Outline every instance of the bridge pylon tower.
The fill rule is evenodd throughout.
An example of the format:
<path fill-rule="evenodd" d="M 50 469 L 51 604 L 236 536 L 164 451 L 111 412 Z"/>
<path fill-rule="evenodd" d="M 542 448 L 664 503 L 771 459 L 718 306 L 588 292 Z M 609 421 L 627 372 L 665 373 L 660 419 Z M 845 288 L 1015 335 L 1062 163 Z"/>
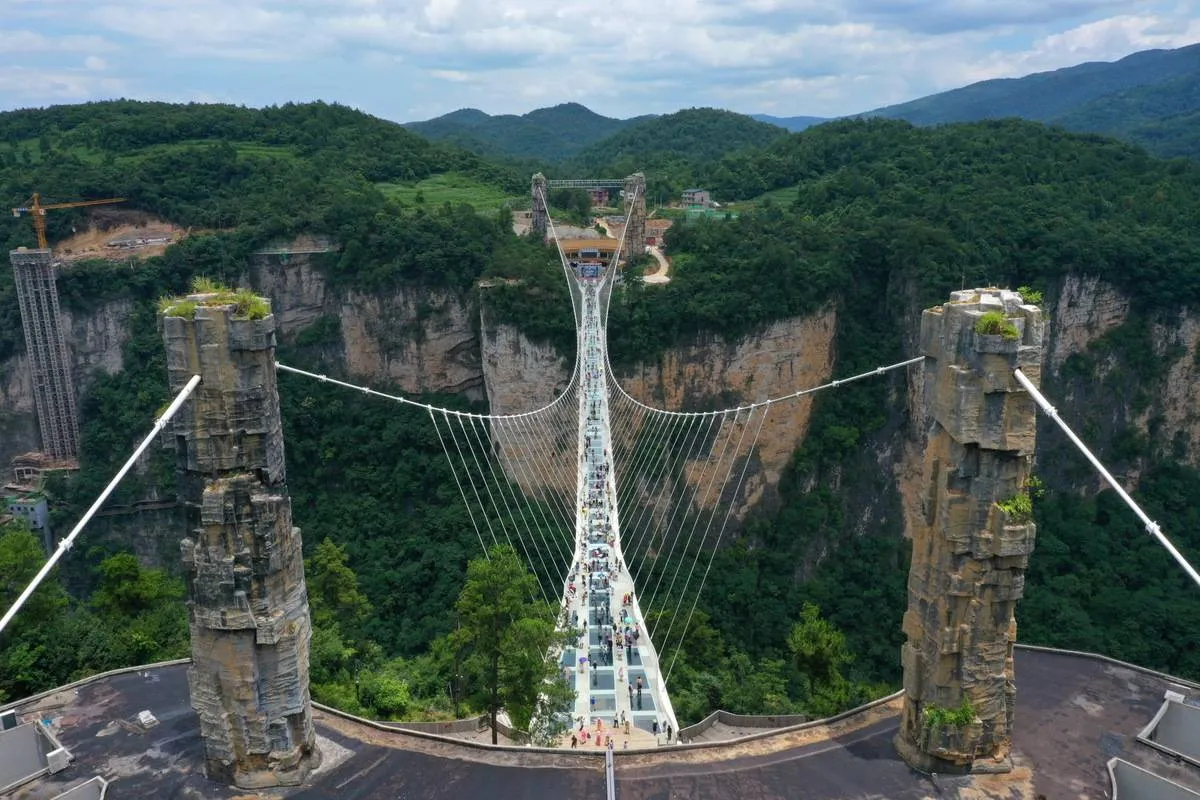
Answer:
<path fill-rule="evenodd" d="M 646 188 L 646 182 L 644 173 L 638 172 L 626 177 L 624 189 L 626 201 L 629 205 L 627 214 L 625 238 L 626 242 L 625 259 L 626 263 L 644 254 L 646 245 L 646 219 L 647 215 L 645 198 Z"/>
<path fill-rule="evenodd" d="M 544 239 L 547 233 L 549 214 L 547 203 L 547 180 L 542 173 L 537 173 L 532 177 L 531 192 L 531 229 L 538 236 Z"/>

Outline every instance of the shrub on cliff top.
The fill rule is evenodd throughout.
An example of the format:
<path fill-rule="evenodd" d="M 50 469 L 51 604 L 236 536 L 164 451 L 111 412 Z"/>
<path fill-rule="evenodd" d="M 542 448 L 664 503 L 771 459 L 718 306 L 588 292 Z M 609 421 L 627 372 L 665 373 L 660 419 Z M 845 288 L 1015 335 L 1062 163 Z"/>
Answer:
<path fill-rule="evenodd" d="M 1007 340 L 1016 340 L 1019 336 L 1019 332 L 1016 326 L 1007 319 L 1002 311 L 991 311 L 982 315 L 976 322 L 974 328 L 976 333 L 987 335 L 1000 335 Z"/>
<path fill-rule="evenodd" d="M 196 308 L 200 306 L 212 306 L 233 305 L 235 318 L 262 319 L 271 313 L 269 302 L 250 289 L 231 290 L 208 278 L 198 277 L 193 280 L 192 287 L 193 295 L 189 297 L 161 297 L 158 304 L 159 312 L 164 315 L 194 319 Z"/>

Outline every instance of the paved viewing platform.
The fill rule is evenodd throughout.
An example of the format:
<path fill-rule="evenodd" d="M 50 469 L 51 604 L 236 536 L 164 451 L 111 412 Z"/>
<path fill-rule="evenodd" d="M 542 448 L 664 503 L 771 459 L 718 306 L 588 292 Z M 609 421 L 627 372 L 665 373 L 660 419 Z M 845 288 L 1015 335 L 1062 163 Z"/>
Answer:
<path fill-rule="evenodd" d="M 615 751 L 617 796 L 623 800 L 675 797 L 733 800 L 747 797 L 827 800 L 873 797 L 912 800 L 935 797 L 969 800 L 1027 798 L 1107 798 L 1112 792 L 1106 764 L 1115 757 L 1158 774 L 1189 790 L 1200 791 L 1200 768 L 1158 752 L 1135 738 L 1157 713 L 1167 691 L 1177 691 L 1193 702 L 1200 697 L 1200 686 L 1101 658 L 1017 648 L 1015 669 L 1020 681 L 1014 730 L 1014 771 L 1008 775 L 927 777 L 908 768 L 891 744 L 899 724 L 898 703 L 857 711 L 831 722 L 819 722 L 726 742 Z M 20 721 L 44 720 L 74 756 L 74 764 L 58 774 L 38 779 L 14 795 L 21 800 L 47 800 L 97 774 L 112 782 L 107 797 L 197 797 L 231 800 L 248 793 L 204 778 L 203 749 L 197 717 L 189 706 L 185 665 L 180 664 L 102 678 L 16 706 Z M 318 800 L 375 800 L 496 797 L 538 800 L 551 796 L 604 800 L 602 747 L 575 750 L 499 747 L 372 726 L 318 708 L 313 714 L 323 761 L 306 786 L 272 791 L 272 795 Z M 140 711 L 149 710 L 159 722 L 146 729 L 136 719 Z"/>

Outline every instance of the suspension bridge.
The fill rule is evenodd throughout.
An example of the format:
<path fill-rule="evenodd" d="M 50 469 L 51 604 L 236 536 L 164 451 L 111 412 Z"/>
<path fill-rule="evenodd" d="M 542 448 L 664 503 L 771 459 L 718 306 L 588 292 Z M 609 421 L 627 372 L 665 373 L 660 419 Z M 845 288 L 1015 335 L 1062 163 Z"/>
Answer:
<path fill-rule="evenodd" d="M 717 551 L 728 529 L 746 512 L 743 491 L 767 417 L 775 406 L 821 391 L 920 364 L 918 357 L 779 397 L 716 411 L 683 411 L 654 408 L 630 395 L 615 379 L 607 348 L 607 311 L 622 263 L 637 229 L 628 225 L 607 263 L 572 261 L 559 245 L 559 259 L 570 293 L 577 329 L 576 361 L 567 387 L 545 407 L 519 414 L 476 414 L 436 407 L 279 363 L 276 368 L 424 409 L 434 424 L 481 548 L 505 542 L 521 553 L 538 577 L 542 599 L 558 605 L 560 627 L 577 635 L 573 644 L 550 656 L 559 660 L 562 678 L 576 694 L 570 723 L 588 733 L 590 742 L 619 731 L 635 746 L 669 742 L 680 728 L 667 690 Z M 634 183 L 624 198 L 632 217 L 638 206 L 640 186 Z M 544 217 L 549 240 L 561 243 L 548 212 Z M 534 207 L 548 207 L 544 195 L 535 198 Z"/>
<path fill-rule="evenodd" d="M 537 577 L 538 594 L 559 609 L 559 626 L 574 637 L 572 644 L 550 654 L 575 696 L 573 708 L 546 712 L 569 715 L 571 727 L 625 731 L 635 746 L 669 743 L 680 728 L 670 699 L 670 683 L 717 552 L 731 526 L 738 526 L 749 504 L 744 489 L 756 466 L 755 452 L 769 415 L 783 403 L 922 364 L 924 355 L 777 397 L 710 412 L 657 409 L 633 397 L 617 382 L 608 353 L 607 311 L 633 227 L 629 226 L 607 264 L 593 265 L 570 261 L 559 247 L 559 258 L 571 299 L 577 330 L 576 360 L 567 386 L 547 406 L 517 414 L 481 414 L 447 409 L 278 363 L 275 368 L 421 409 L 428 415 L 454 476 L 455 485 L 482 550 L 503 542 L 518 550 Z M 64 554 L 143 451 L 198 388 L 199 375 L 188 380 L 146 438 L 0 621 L 0 632 Z M 1052 417 L 1198 585 L 1200 576 L 1058 416 L 1034 384 L 1018 368 L 1014 377 L 1048 416 Z M 636 209 L 639 188 L 636 182 L 625 203 Z M 545 214 L 549 238 L 558 243 L 552 220 Z M 538 199 L 547 208 L 544 182 Z"/>

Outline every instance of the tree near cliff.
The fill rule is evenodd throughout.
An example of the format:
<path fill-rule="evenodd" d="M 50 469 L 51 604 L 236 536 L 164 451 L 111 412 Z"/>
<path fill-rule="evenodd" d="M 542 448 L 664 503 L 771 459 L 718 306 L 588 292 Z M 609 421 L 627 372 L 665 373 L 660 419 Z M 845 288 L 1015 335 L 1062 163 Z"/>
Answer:
<path fill-rule="evenodd" d="M 470 691 L 489 714 L 493 745 L 498 742 L 497 715 L 504 707 L 517 728 L 527 729 L 541 694 L 554 684 L 558 666 L 546 657 L 561 635 L 556 631 L 553 606 L 534 599 L 537 590 L 536 580 L 511 546 L 497 545 L 489 550 L 486 558 L 472 560 L 468 566 L 466 583 L 456 604 L 459 626 L 448 638 L 457 651 Z"/>
<path fill-rule="evenodd" d="M 842 669 L 853 661 L 853 655 L 847 646 L 844 634 L 829 621 L 821 616 L 819 607 L 812 603 L 804 603 L 800 620 L 794 624 L 788 636 L 787 645 L 807 694 L 804 705 L 813 714 L 820 717 L 831 716 L 882 694 L 881 687 L 852 683 L 842 673 Z"/>
<path fill-rule="evenodd" d="M 844 635 L 829 622 L 820 616 L 820 610 L 814 603 L 804 603 L 800 620 L 793 627 L 788 637 L 788 645 L 798 670 L 811 678 L 814 683 L 835 683 L 841 676 L 841 668 L 853 660 L 846 647 Z"/>
<path fill-rule="evenodd" d="M 346 549 L 336 544 L 327 536 L 316 548 L 313 555 L 306 561 L 306 578 L 313 624 L 328 627 L 340 622 L 353 627 L 366 618 L 372 611 L 372 606 L 359 587 L 357 576 L 349 566 Z"/>

